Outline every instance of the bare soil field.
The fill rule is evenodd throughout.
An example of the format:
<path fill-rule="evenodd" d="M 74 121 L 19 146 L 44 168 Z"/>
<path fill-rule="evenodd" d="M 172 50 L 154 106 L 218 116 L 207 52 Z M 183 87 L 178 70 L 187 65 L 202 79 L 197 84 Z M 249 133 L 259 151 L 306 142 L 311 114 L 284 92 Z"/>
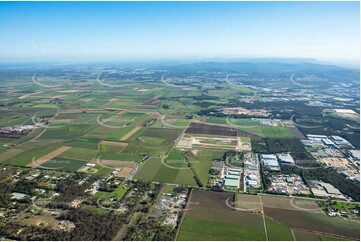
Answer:
<path fill-rule="evenodd" d="M 230 210 L 231 212 L 232 208 L 228 206 L 227 205 L 227 199 L 233 201 L 234 193 L 222 192 L 205 191 L 201 190 L 193 190 L 191 194 L 187 208 L 192 209 L 198 207 L 212 208 L 219 209 Z"/>
<path fill-rule="evenodd" d="M 17 170 L 18 169 L 12 168 L 8 168 L 7 170 L 0 173 L 0 180 L 1 180 L 5 178 L 11 174 L 15 173 Z"/>
<path fill-rule="evenodd" d="M 261 203 L 260 196 L 256 195 L 240 194 L 236 194 L 235 196 L 234 207 L 237 209 L 235 210 L 242 211 L 255 212 L 257 213 L 262 211 L 262 207 Z"/>
<path fill-rule="evenodd" d="M 129 176 L 129 175 L 133 170 L 133 169 L 128 167 L 124 167 L 117 175 L 117 177 L 121 178 L 125 178 Z"/>
<path fill-rule="evenodd" d="M 319 213 L 323 213 L 321 209 L 319 207 L 314 201 L 310 200 L 293 198 L 276 196 L 266 195 L 261 195 L 263 207 L 268 208 L 286 209 L 288 210 L 307 211 L 315 213 L 315 212 Z"/>
<path fill-rule="evenodd" d="M 222 136 L 237 136 L 237 130 L 233 129 L 233 128 L 216 125 L 211 125 L 203 123 L 198 123 L 192 122 L 186 131 L 186 133 L 195 134 L 215 135 Z"/>

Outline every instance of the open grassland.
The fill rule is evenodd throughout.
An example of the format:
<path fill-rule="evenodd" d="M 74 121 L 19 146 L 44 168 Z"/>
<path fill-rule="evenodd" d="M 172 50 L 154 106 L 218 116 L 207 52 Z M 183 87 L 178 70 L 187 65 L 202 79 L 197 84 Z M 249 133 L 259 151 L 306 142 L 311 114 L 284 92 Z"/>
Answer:
<path fill-rule="evenodd" d="M 206 186 L 208 182 L 209 172 L 209 171 L 212 166 L 212 160 L 214 159 L 218 159 L 223 157 L 224 151 L 218 150 L 193 150 L 193 152 L 188 152 L 187 155 L 186 155 L 193 170 L 193 171 L 203 186 Z"/>
<path fill-rule="evenodd" d="M 97 164 L 94 168 L 95 168 L 96 172 L 94 173 L 96 174 L 103 177 L 107 176 L 115 169 L 111 168 L 105 167 Z"/>
<path fill-rule="evenodd" d="M 294 135 L 291 129 L 286 127 L 282 127 L 276 126 L 277 127 L 269 126 L 263 126 L 262 129 L 263 129 L 264 137 L 271 138 L 290 138 L 294 137 Z"/>
<path fill-rule="evenodd" d="M 137 179 L 147 181 L 153 181 L 166 183 L 177 184 L 181 184 L 195 186 L 197 185 L 192 172 L 187 166 L 186 162 L 178 158 L 181 158 L 176 156 L 177 160 L 163 160 L 163 164 L 161 158 L 151 158 L 146 161 L 141 167 L 135 175 L 133 179 Z"/>
<path fill-rule="evenodd" d="M 128 190 L 128 189 L 123 187 L 123 184 L 125 183 L 121 183 L 113 192 L 97 192 L 93 197 L 96 199 L 108 199 L 114 197 L 121 198 L 125 195 Z"/>

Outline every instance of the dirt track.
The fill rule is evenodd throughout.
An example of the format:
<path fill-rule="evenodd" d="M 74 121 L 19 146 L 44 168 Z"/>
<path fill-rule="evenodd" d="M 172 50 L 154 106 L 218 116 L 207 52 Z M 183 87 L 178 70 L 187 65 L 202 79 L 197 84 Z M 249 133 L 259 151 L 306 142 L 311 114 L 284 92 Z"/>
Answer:
<path fill-rule="evenodd" d="M 121 138 L 120 137 L 120 141 L 124 141 L 131 137 L 131 136 L 139 130 L 142 128 L 139 126 L 137 127 L 136 127 L 128 133 Z"/>

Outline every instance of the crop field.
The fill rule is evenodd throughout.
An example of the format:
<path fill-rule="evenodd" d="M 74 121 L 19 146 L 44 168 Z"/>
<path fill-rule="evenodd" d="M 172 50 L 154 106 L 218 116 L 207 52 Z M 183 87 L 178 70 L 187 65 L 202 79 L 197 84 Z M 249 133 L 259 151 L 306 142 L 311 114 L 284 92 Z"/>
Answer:
<path fill-rule="evenodd" d="M 300 229 L 336 236 L 345 237 L 351 239 L 359 238 L 360 234 L 359 227 L 360 226 L 359 221 L 346 220 L 338 217 L 330 217 L 323 213 L 322 211 L 314 201 L 303 199 L 296 199 L 273 196 L 262 196 L 263 208 L 265 215 L 274 220 L 295 229 Z"/>
<path fill-rule="evenodd" d="M 170 149 L 174 144 L 174 142 L 180 134 L 181 130 L 174 129 L 160 128 L 149 128 L 140 135 L 140 136 L 123 150 L 124 153 L 142 155 L 154 156 L 158 156 L 165 155 Z"/>
<path fill-rule="evenodd" d="M 152 158 L 148 159 L 139 169 L 137 173 L 135 174 L 134 179 L 139 179 L 139 180 L 160 182 L 174 184 L 181 184 L 193 186 L 196 186 L 197 184 L 194 178 L 194 174 L 192 173 L 191 169 L 187 167 L 187 163 L 182 159 L 178 152 L 174 151 L 170 158 L 171 159 Z"/>
<path fill-rule="evenodd" d="M 83 148 L 79 148 L 73 147 L 75 148 L 71 148 L 57 156 L 61 158 L 66 158 L 82 160 L 90 161 L 93 157 L 94 158 L 97 153 L 97 150 L 87 149 Z"/>
<path fill-rule="evenodd" d="M 177 240 L 266 240 L 266 235 L 261 214 L 242 213 L 234 211 L 226 204 L 228 198 L 233 197 L 233 194 L 222 192 L 210 192 L 198 190 L 193 190 L 189 200 L 184 214 L 183 221 L 179 230 Z"/>
<path fill-rule="evenodd" d="M 49 153 L 54 151 L 60 147 L 61 146 L 51 146 L 46 148 L 42 147 L 38 148 L 22 153 L 21 153 L 12 158 L 9 159 L 4 163 L 8 165 L 21 166 L 25 166 L 32 163 L 33 158 L 36 159 L 48 154 Z"/>
<path fill-rule="evenodd" d="M 193 186 L 197 186 L 194 176 L 196 176 L 201 184 L 201 185 L 206 186 L 208 181 L 208 172 L 212 165 L 212 159 L 221 158 L 225 151 L 215 150 L 208 151 L 206 150 L 197 150 L 193 152 L 188 152 L 183 155 L 177 150 L 173 149 L 166 159 L 160 159 L 150 158 L 145 162 L 133 178 L 148 181 L 154 181 L 175 184 L 187 184 Z"/>
<path fill-rule="evenodd" d="M 266 223 L 268 238 L 268 240 L 273 241 L 292 241 L 293 239 L 292 233 L 290 228 L 269 218 L 266 218 Z"/>
<path fill-rule="evenodd" d="M 359 219 L 356 210 L 360 203 L 349 201 L 328 203 L 327 199 L 315 198 L 312 193 L 307 197 L 297 197 L 266 193 L 269 177 L 277 174 L 299 174 L 332 184 L 348 198 L 355 200 L 355 185 L 351 180 L 336 174 L 337 170 L 282 166 L 280 171 L 265 170 L 261 162 L 252 168 L 249 162 L 257 162 L 261 154 L 277 154 L 288 151 L 296 161 L 312 159 L 310 152 L 319 148 L 305 148 L 301 141 L 307 133 L 340 136 L 350 141 L 354 147 L 335 147 L 327 151 L 348 160 L 350 149 L 359 150 L 357 122 L 332 116 L 325 119 L 322 115 L 325 108 L 319 98 L 331 95 L 329 91 L 315 95 L 317 89 L 298 89 L 297 85 L 287 84 L 294 68 L 301 79 L 302 68 L 315 68 L 316 64 L 295 68 L 296 64 L 287 64 L 287 72 L 277 70 L 280 63 L 268 69 L 254 68 L 255 62 L 242 67 L 238 63 L 216 66 L 211 62 L 192 66 L 188 71 L 187 64 L 161 65 L 116 64 L 109 66 L 99 64 L 72 66 L 66 64 L 44 67 L 12 69 L 1 65 L 0 116 L 0 168 L 5 200 L 10 201 L 0 209 L 6 218 L 4 224 L 10 232 L 4 239 L 20 240 L 42 238 L 44 230 L 56 238 L 66 234 L 66 239 L 85 237 L 101 228 L 97 223 L 108 221 L 112 225 L 105 229 L 104 235 L 121 234 L 121 240 L 201 240 L 249 241 L 336 240 L 360 240 Z M 30 205 L 43 202 L 46 214 L 38 214 L 30 209 L 25 211 L 27 217 L 14 215 Z M 75 224 L 77 229 L 67 231 L 56 228 L 43 228 L 47 223 L 62 227 L 63 219 Z M 323 71 L 320 76 L 312 69 L 304 78 L 326 80 L 329 71 Z M 95 204 L 98 199 L 106 207 L 126 209 L 125 213 L 109 211 Z M 301 128 L 301 124 L 317 123 L 324 126 L 316 129 Z M 342 98 L 334 99 L 328 105 L 342 108 Z M 39 228 L 23 226 L 19 218 L 27 224 L 43 222 Z M 17 201 L 15 192 L 23 193 L 31 198 Z M 259 188 L 242 188 L 254 185 L 254 179 L 262 182 Z M 58 194 L 70 204 L 57 204 Z M 345 106 L 357 112 L 352 101 L 347 101 Z M 334 218 L 326 213 L 331 207 L 336 210 Z M 240 75 L 230 84 L 227 75 Z M 342 87 L 355 93 L 355 85 Z M 234 166 L 241 168 L 241 172 L 230 169 Z M 269 80 L 278 87 L 271 89 Z M 39 84 L 31 77 L 37 75 Z M 344 97 L 344 90 L 336 95 Z M 324 70 L 333 70 L 330 65 Z M 66 76 L 66 81 L 57 79 Z M 239 188 L 229 185 L 234 182 Z M 290 98 L 290 93 L 298 98 Z"/>
<path fill-rule="evenodd" d="M 179 230 L 177 240 L 199 240 L 203 234 L 207 238 L 211 240 L 257 240 L 266 240 L 266 232 L 268 240 L 278 241 L 299 240 L 335 240 L 356 239 L 359 235 L 359 222 L 352 221 L 334 217 L 330 218 L 321 211 L 313 201 L 302 199 L 295 199 L 290 202 L 292 198 L 272 196 L 262 196 L 262 201 L 259 195 L 236 194 L 223 192 L 214 192 L 198 190 L 193 190 L 190 197 L 183 217 L 183 221 Z M 257 231 L 258 235 L 242 230 L 246 228 L 250 231 Z M 242 227 L 237 229 L 237 224 L 242 224 Z M 265 217 L 260 214 L 263 209 Z M 235 231 L 230 235 L 234 227 Z"/>
<path fill-rule="evenodd" d="M 71 159 L 67 158 L 56 157 L 52 159 L 41 165 L 43 167 L 41 168 L 50 169 L 61 171 L 73 172 L 76 171 L 82 167 L 87 163 L 87 162 L 88 161 Z"/>
<path fill-rule="evenodd" d="M 347 220 L 341 218 L 335 217 L 329 217 L 325 214 L 315 213 L 305 211 L 301 211 L 282 209 L 270 208 L 264 207 L 264 211 L 266 215 L 272 218 L 277 221 L 281 222 L 290 226 L 290 227 L 323 233 L 329 234 L 337 236 L 343 236 L 348 238 L 353 239 L 359 238 L 360 234 L 359 226 L 360 226 L 359 222 Z"/>

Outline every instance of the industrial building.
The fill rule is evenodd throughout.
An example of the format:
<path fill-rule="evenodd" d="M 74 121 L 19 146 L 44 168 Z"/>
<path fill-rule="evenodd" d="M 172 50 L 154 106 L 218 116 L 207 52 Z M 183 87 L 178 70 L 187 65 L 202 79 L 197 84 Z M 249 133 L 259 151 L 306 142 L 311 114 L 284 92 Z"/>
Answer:
<path fill-rule="evenodd" d="M 294 164 L 295 162 L 293 158 L 290 153 L 282 153 L 277 155 L 278 159 L 279 162 L 282 163 Z"/>
<path fill-rule="evenodd" d="M 279 167 L 277 156 L 272 154 L 262 154 L 261 157 L 262 162 L 265 167 L 266 168 L 273 171 L 279 171 L 280 169 L 280 165 Z"/>

